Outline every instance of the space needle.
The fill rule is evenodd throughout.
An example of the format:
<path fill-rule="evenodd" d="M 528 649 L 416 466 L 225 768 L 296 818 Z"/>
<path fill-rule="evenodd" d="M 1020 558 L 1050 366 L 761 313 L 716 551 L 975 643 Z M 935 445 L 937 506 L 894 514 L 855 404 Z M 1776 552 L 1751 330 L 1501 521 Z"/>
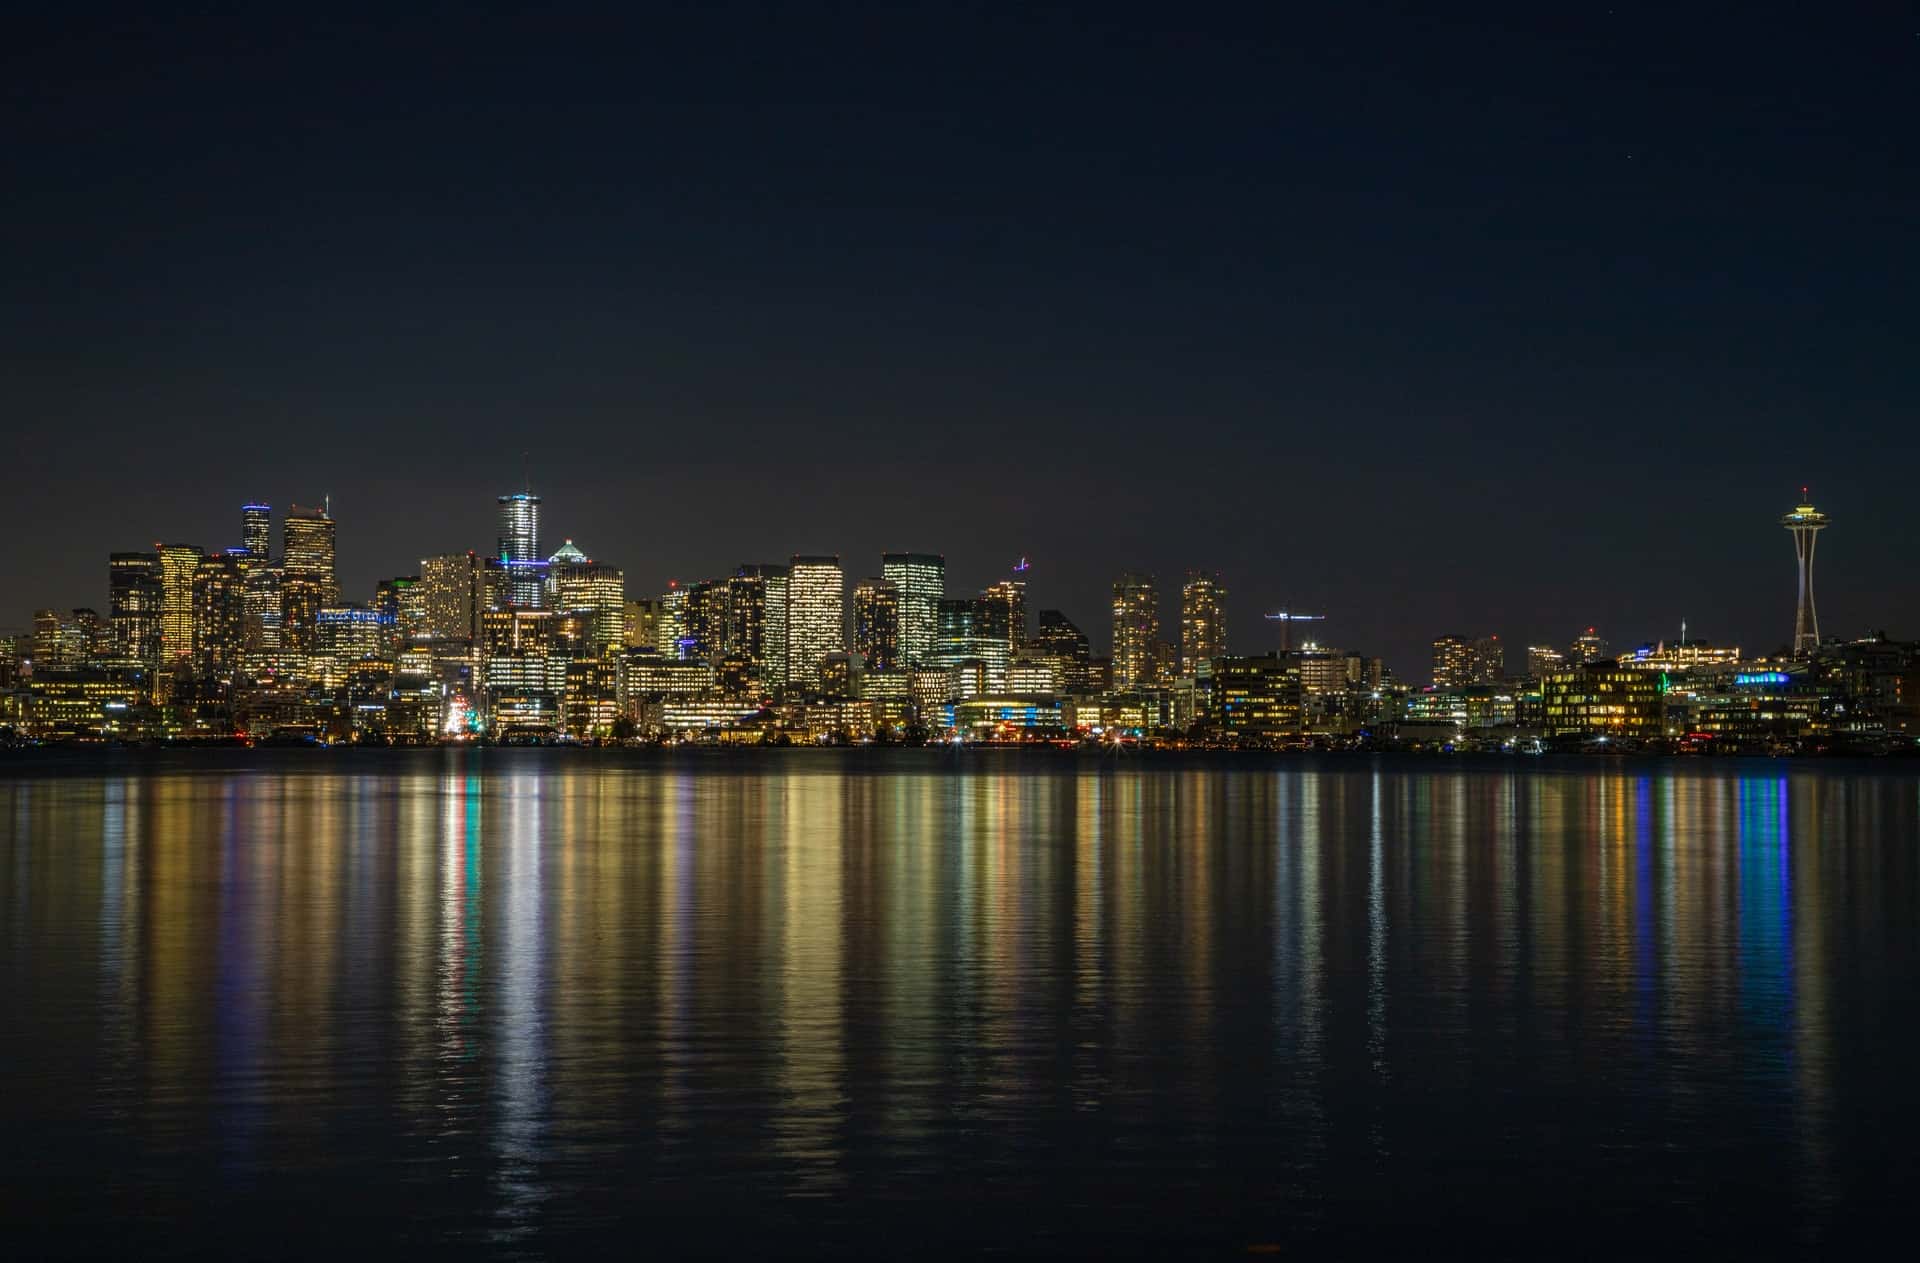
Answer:
<path fill-rule="evenodd" d="M 1781 518 L 1781 525 L 1790 531 L 1794 538 L 1798 567 L 1798 593 L 1793 644 L 1794 656 L 1811 655 L 1819 647 L 1820 639 L 1812 584 L 1815 547 L 1818 532 L 1829 524 L 1828 516 L 1816 510 L 1808 500 L 1807 489 L 1802 487 L 1802 502 L 1792 511 Z"/>

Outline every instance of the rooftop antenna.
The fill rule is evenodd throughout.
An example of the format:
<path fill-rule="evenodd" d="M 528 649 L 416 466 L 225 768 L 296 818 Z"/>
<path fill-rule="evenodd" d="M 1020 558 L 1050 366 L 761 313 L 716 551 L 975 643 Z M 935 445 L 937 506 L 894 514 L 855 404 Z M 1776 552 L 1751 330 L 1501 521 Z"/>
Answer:
<path fill-rule="evenodd" d="M 1296 613 L 1283 610 L 1278 612 L 1265 614 L 1264 619 L 1279 622 L 1281 629 L 1281 652 L 1288 652 L 1290 647 L 1290 628 L 1292 623 L 1304 621 L 1324 621 L 1325 615 Z"/>

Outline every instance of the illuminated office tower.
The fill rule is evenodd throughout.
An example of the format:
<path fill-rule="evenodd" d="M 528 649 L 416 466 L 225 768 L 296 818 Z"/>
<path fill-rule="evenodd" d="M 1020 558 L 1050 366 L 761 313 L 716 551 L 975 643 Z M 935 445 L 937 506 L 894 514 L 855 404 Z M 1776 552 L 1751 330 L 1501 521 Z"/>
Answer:
<path fill-rule="evenodd" d="M 657 637 L 656 646 L 661 654 L 672 659 L 689 658 L 684 642 L 686 637 L 686 593 L 676 580 L 669 580 L 669 590 L 661 595 L 656 625 Z"/>
<path fill-rule="evenodd" d="M 884 578 L 867 578 L 855 586 L 853 594 L 854 647 L 869 669 L 877 671 L 893 670 L 900 666 L 900 605 L 898 588 Z"/>
<path fill-rule="evenodd" d="M 1492 684 L 1502 682 L 1506 676 L 1504 644 L 1496 634 L 1475 639 L 1472 649 L 1469 683 L 1476 684 Z"/>
<path fill-rule="evenodd" d="M 418 633 L 424 622 L 424 590 L 419 576 L 397 576 L 377 581 L 371 608 L 383 617 L 382 627 L 388 639 L 387 648 L 396 651 L 410 637 Z"/>
<path fill-rule="evenodd" d="M 844 649 L 845 601 L 844 575 L 837 556 L 794 555 L 789 566 L 787 628 L 788 684 L 810 691 L 819 689 L 821 664 L 826 655 Z"/>
<path fill-rule="evenodd" d="M 508 572 L 505 599 L 509 605 L 526 608 L 542 608 L 544 562 L 538 551 L 538 535 L 541 500 L 528 492 L 498 496 L 498 528 L 495 555 Z"/>
<path fill-rule="evenodd" d="M 1179 669 L 1182 674 L 1193 675 L 1201 661 L 1221 656 L 1227 651 L 1223 607 L 1227 592 L 1217 574 L 1191 572 L 1182 588 Z"/>
<path fill-rule="evenodd" d="M 987 631 L 1006 642 L 1008 656 L 1024 644 L 1027 638 L 1026 586 L 1023 580 L 1011 579 L 999 581 L 982 590 L 981 597 L 986 604 L 988 624 Z"/>
<path fill-rule="evenodd" d="M 283 604 L 283 638 L 288 649 L 303 653 L 312 651 L 319 609 L 338 605 L 339 595 L 335 569 L 335 524 L 325 508 L 304 508 L 294 504 L 282 523 L 281 583 Z"/>
<path fill-rule="evenodd" d="M 729 594 L 724 580 L 701 580 L 684 587 L 683 631 L 680 641 L 683 656 L 715 663 L 726 652 L 729 615 Z"/>
<path fill-rule="evenodd" d="M 603 656 L 621 646 L 625 639 L 625 592 L 624 573 L 619 568 L 595 562 L 567 539 L 561 549 L 548 559 L 547 578 L 549 607 L 563 614 L 583 616 L 585 640 L 593 657 Z"/>
<path fill-rule="evenodd" d="M 1146 687 L 1151 684 L 1154 668 L 1154 643 L 1159 637 L 1157 596 L 1152 575 L 1126 571 L 1113 586 L 1112 619 L 1112 637 L 1113 687 L 1121 691 Z"/>
<path fill-rule="evenodd" d="M 193 586 L 195 573 L 203 554 L 198 546 L 161 544 L 156 546 L 161 572 L 161 663 L 169 669 L 186 664 L 193 654 L 194 614 Z"/>
<path fill-rule="evenodd" d="M 1435 688 L 1463 687 L 1473 682 L 1474 662 L 1473 643 L 1464 637 L 1457 635 L 1446 635 L 1435 638 L 1432 644 L 1432 682 Z"/>
<path fill-rule="evenodd" d="M 31 659 L 36 675 L 78 666 L 78 656 L 72 652 L 72 642 L 66 634 L 67 623 L 56 609 L 47 608 L 35 611 L 33 618 Z"/>
<path fill-rule="evenodd" d="M 109 555 L 109 617 L 112 657 L 121 663 L 153 669 L 159 661 L 163 590 L 159 557 L 154 553 L 122 552 Z"/>
<path fill-rule="evenodd" d="M 250 503 L 242 506 L 243 548 L 262 565 L 270 562 L 271 521 L 271 505 Z"/>
<path fill-rule="evenodd" d="M 247 581 L 254 559 L 245 548 L 221 551 L 203 556 L 196 567 L 193 584 L 194 640 L 193 666 L 196 674 L 206 679 L 231 681 L 239 674 L 246 645 L 246 603 Z"/>
<path fill-rule="evenodd" d="M 733 651 L 748 658 L 764 688 L 775 689 L 785 686 L 787 670 L 786 638 L 789 566 L 777 563 L 744 563 L 738 567 L 735 577 L 729 581 L 730 619 L 728 642 Z"/>
<path fill-rule="evenodd" d="M 278 654 L 285 649 L 284 624 L 285 603 L 281 568 L 267 564 L 263 558 L 253 558 L 249 549 L 251 563 L 246 578 L 244 602 L 244 652 L 248 654 Z"/>
<path fill-rule="evenodd" d="M 926 665 L 933 650 L 937 629 L 937 604 L 945 595 L 945 570 L 943 554 L 885 553 L 882 558 L 882 578 L 894 585 L 899 595 L 899 650 L 902 666 L 911 669 Z"/>
<path fill-rule="evenodd" d="M 1820 638 L 1813 588 L 1813 565 L 1818 533 L 1828 525 L 1830 519 L 1807 502 L 1803 487 L 1803 502 L 1781 519 L 1781 524 L 1793 535 L 1797 561 L 1798 587 L 1792 652 L 1797 656 L 1810 655 L 1819 648 Z"/>
<path fill-rule="evenodd" d="M 422 558 L 420 563 L 422 598 L 422 617 L 418 633 L 439 640 L 477 640 L 479 635 L 479 615 L 485 607 L 482 559 L 473 551 Z"/>

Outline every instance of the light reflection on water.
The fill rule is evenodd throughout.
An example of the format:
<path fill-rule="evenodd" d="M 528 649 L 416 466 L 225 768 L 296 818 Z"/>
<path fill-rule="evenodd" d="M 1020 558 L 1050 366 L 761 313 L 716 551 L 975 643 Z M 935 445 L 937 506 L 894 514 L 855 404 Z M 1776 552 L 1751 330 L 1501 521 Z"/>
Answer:
<path fill-rule="evenodd" d="M 6 1228 L 42 1254 L 139 1245 L 303 1253 L 348 1232 L 517 1254 L 594 1241 L 642 1222 L 668 1242 L 801 1252 L 1022 1242 L 1018 1249 L 1359 1242 L 1467 1225 L 1515 1234 L 1543 1216 L 1579 1215 L 1592 1241 L 1659 1231 L 1667 1242 L 1839 1241 L 1893 1216 L 1915 1162 L 1897 1138 L 1920 1112 L 1901 1065 L 1915 1030 L 1917 777 L 1900 765 L 1096 761 L 823 752 L 713 759 L 438 751 L 333 760 L 300 754 L 16 767 L 0 784 L 8 1135 Z M 356 1216 L 283 1236 L 289 1209 L 350 1198 Z"/>

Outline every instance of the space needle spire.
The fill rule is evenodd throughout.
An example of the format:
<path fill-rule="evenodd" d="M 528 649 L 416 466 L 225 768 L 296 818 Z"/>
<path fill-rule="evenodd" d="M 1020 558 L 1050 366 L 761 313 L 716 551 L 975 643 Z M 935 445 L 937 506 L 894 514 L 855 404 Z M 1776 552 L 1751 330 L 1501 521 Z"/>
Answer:
<path fill-rule="evenodd" d="M 1813 566 L 1817 534 L 1829 524 L 1829 517 L 1815 509 L 1803 486 L 1801 502 L 1794 510 L 1781 518 L 1781 525 L 1790 531 L 1794 538 L 1798 570 L 1798 595 L 1792 648 L 1795 656 L 1810 656 L 1819 647 L 1820 639 L 1813 589 Z"/>

